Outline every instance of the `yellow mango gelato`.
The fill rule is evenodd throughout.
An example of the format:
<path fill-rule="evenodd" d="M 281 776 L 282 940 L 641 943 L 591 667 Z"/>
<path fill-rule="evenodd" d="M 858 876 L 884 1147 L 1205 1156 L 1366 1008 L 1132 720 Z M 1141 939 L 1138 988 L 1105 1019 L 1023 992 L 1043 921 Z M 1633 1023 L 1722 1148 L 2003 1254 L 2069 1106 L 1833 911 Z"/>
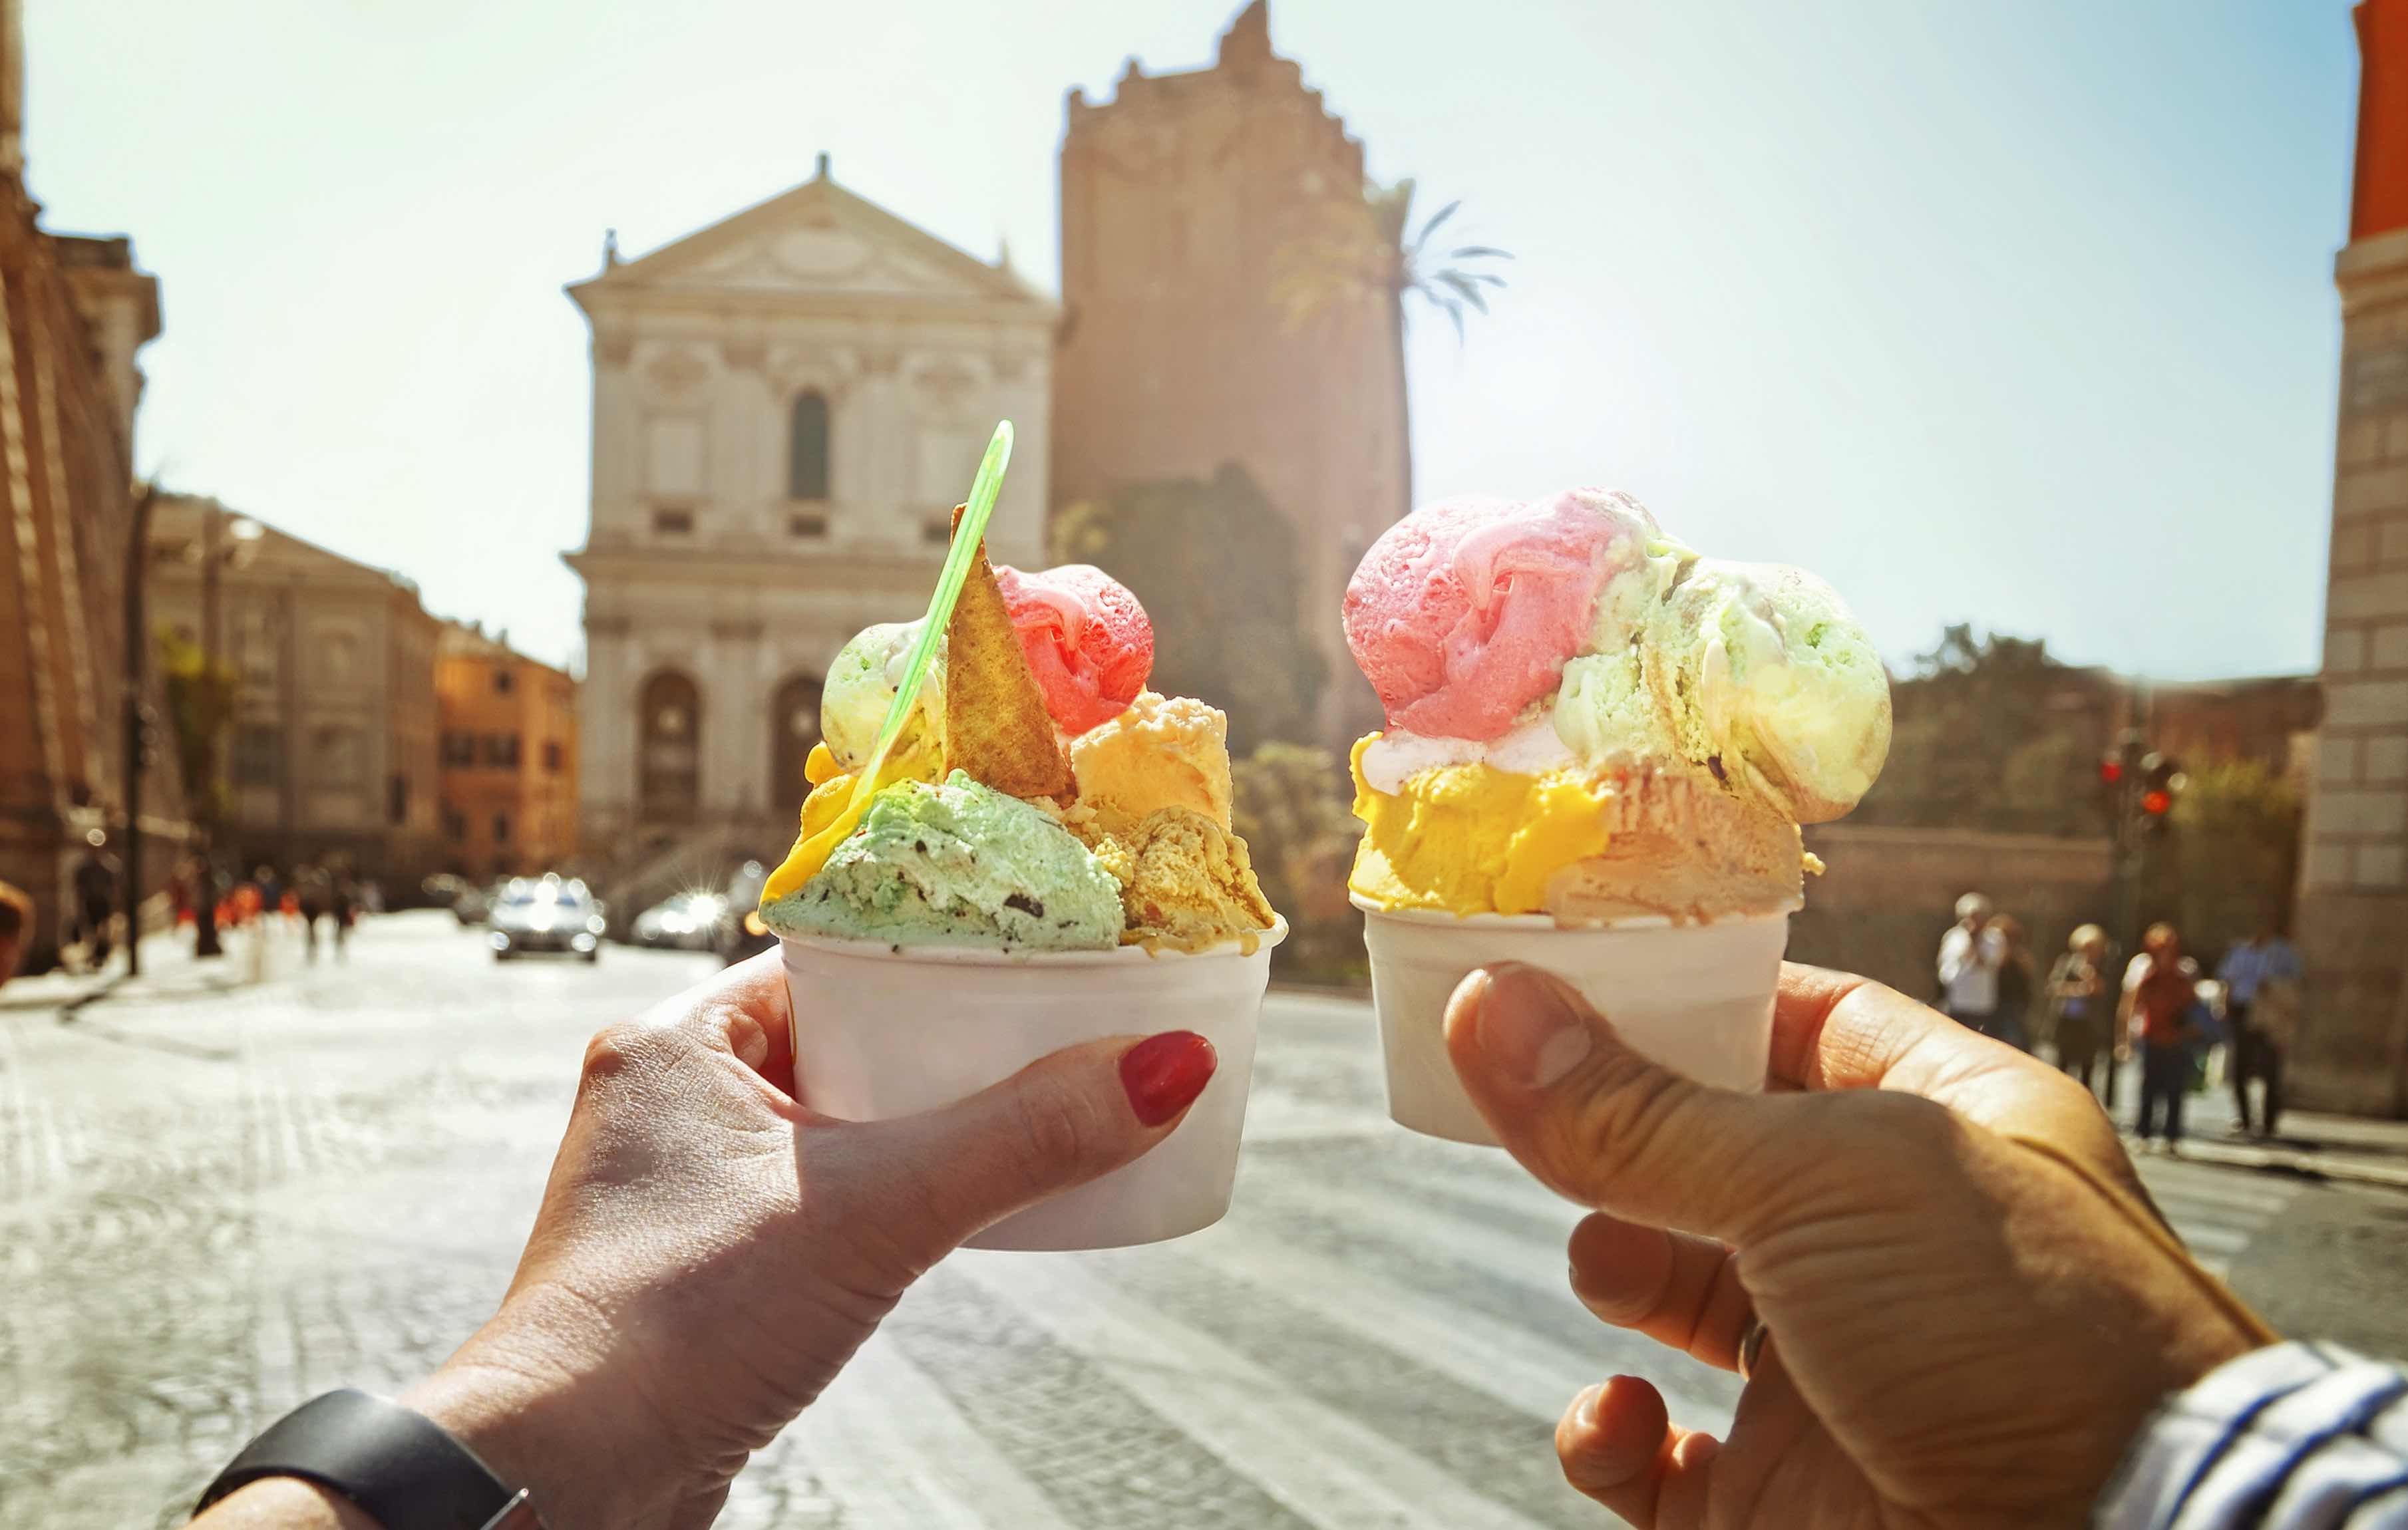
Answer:
<path fill-rule="evenodd" d="M 1557 873 L 1605 850 L 1612 789 L 1574 771 L 1555 771 L 1536 776 L 1506 771 L 1485 762 L 1435 766 L 1416 774 L 1396 794 L 1378 791 L 1365 779 L 1361 757 L 1377 734 L 1357 743 L 1351 761 L 1356 791 L 1354 812 L 1368 826 L 1349 882 L 1354 894 L 1381 907 L 1531 914 L 1546 908 L 1548 886 Z"/>
<path fill-rule="evenodd" d="M 1168 697 L 1145 690 L 1120 715 L 1070 740 L 1069 754 L 1080 804 L 1093 810 L 1096 825 L 1104 834 L 1124 834 L 1156 809 L 1174 806 L 1198 812 L 1225 830 L 1231 828 L 1232 779 L 1226 742 L 1226 718 L 1220 710 L 1196 698 Z"/>

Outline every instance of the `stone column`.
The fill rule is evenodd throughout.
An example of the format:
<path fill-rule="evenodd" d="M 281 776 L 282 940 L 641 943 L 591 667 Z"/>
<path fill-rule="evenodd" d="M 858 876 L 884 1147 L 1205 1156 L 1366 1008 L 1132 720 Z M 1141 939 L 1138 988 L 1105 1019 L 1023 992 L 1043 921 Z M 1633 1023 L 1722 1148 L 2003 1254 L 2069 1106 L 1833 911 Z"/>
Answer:
<path fill-rule="evenodd" d="M 2293 1059 L 2291 1094 L 2301 1107 L 2408 1117 L 2408 202 L 2399 191 L 2408 168 L 2408 0 L 2366 0 L 2357 10 L 2363 74 L 2351 240 L 2336 261 L 2344 340 L 2323 671 L 2325 715 L 2318 737 L 2318 779 L 2308 808 L 2297 935 L 2308 967 L 2308 1009 Z"/>

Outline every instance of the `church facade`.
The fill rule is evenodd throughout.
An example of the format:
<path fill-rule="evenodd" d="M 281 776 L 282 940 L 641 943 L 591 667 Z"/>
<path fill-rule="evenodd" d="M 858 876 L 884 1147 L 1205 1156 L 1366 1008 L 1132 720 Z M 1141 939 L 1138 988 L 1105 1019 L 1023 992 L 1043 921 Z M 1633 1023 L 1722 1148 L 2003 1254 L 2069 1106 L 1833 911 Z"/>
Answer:
<path fill-rule="evenodd" d="M 947 549 L 949 510 L 966 493 L 996 420 L 1015 422 L 1015 455 L 988 537 L 997 562 L 1043 563 L 1054 306 L 1009 270 L 958 250 L 834 182 L 824 154 L 811 181 L 633 262 L 608 253 L 602 273 L 567 290 L 591 323 L 594 393 L 591 521 L 587 546 L 566 556 L 586 585 L 586 673 L 580 698 L 581 838 L 590 854 L 624 865 L 650 849 L 708 841 L 774 857 L 791 835 L 826 663 L 862 625 L 918 615 Z"/>

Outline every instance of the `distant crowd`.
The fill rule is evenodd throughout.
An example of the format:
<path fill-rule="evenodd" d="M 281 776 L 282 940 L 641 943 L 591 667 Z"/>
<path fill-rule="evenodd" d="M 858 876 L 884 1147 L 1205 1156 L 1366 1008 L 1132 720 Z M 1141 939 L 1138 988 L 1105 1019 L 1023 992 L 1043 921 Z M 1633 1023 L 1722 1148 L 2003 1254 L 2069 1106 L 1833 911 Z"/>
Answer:
<path fill-rule="evenodd" d="M 2271 919 L 2222 953 L 2211 978 L 2170 922 L 2152 923 L 2118 974 L 2109 936 L 2097 924 L 2079 925 L 2043 976 L 2021 924 L 1978 893 L 1968 893 L 1956 905 L 1956 921 L 1942 940 L 1935 964 L 1940 1007 L 1962 1024 L 2030 1053 L 2048 1055 L 2114 1108 L 2120 1065 L 2137 1056 L 2140 1065 L 2137 1133 L 2145 1147 L 2175 1151 L 2183 1137 L 2186 1095 L 2206 1085 L 2218 1048 L 2243 1133 L 2274 1137 L 2282 1114 L 2284 1061 L 2299 1025 L 2302 1002 L 2300 954 Z"/>
<path fill-rule="evenodd" d="M 356 879 L 341 863 L 300 865 L 287 876 L 272 865 L 260 865 L 246 878 L 214 874 L 195 857 L 179 863 L 165 888 L 175 927 L 195 933 L 205 908 L 218 929 L 262 937 L 272 930 L 300 934 L 308 961 L 316 961 L 322 939 L 337 960 L 346 957 L 349 937 L 361 914 L 382 911 L 382 891 L 373 879 Z M 122 867 L 95 830 L 66 879 L 59 945 L 62 964 L 76 972 L 99 973 L 132 934 L 133 922 L 123 906 Z M 37 903 L 27 891 L 0 880 L 0 984 L 15 974 L 36 928 Z"/>

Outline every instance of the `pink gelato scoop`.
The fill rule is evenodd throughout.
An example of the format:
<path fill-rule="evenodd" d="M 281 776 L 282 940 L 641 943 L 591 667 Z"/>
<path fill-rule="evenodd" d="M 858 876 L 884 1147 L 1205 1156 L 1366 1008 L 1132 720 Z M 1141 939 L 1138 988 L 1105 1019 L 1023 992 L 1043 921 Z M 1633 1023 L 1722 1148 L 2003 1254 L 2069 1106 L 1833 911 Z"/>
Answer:
<path fill-rule="evenodd" d="M 1483 740 L 1504 735 L 1526 706 L 1555 690 L 1564 665 L 1587 641 L 1598 591 L 1612 574 L 1636 564 L 1657 529 L 1651 514 L 1628 494 L 1583 488 L 1525 504 L 1491 499 L 1456 499 L 1426 506 L 1392 526 L 1369 548 L 1350 582 L 1344 601 L 1344 628 L 1353 655 L 1384 705 L 1389 727 L 1425 735 Z"/>
<path fill-rule="evenodd" d="M 1068 565 L 1030 574 L 998 565 L 995 574 L 1018 636 L 1054 722 L 1066 735 L 1080 736 L 1127 709 L 1150 675 L 1154 644 L 1150 621 L 1133 593 L 1092 565 Z"/>

